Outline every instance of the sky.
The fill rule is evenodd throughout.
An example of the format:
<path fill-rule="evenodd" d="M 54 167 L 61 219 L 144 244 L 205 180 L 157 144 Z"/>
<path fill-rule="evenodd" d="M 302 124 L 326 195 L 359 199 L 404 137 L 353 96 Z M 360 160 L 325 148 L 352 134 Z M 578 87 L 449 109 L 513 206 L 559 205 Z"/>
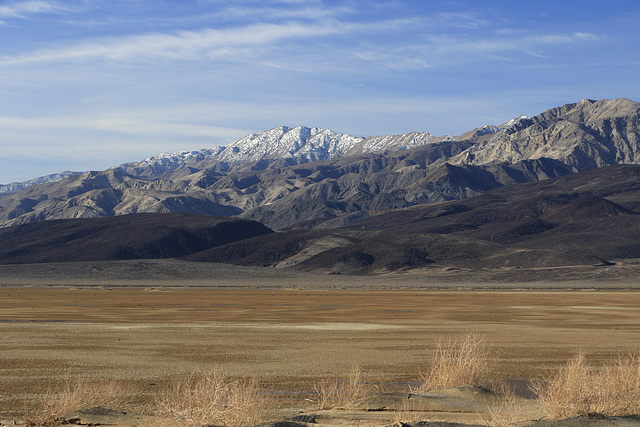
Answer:
<path fill-rule="evenodd" d="M 201 149 L 227 144 L 246 135 L 282 125 L 329 128 L 338 133 L 367 136 L 426 131 L 436 135 L 457 135 L 486 124 L 498 125 L 522 114 L 531 116 L 553 107 L 586 99 L 609 99 L 623 97 L 640 101 L 640 3 L 636 0 L 527 1 L 313 0 L 0 0 L 0 183 L 21 181 L 65 170 L 102 170 L 125 162 L 138 161 L 159 153 Z"/>

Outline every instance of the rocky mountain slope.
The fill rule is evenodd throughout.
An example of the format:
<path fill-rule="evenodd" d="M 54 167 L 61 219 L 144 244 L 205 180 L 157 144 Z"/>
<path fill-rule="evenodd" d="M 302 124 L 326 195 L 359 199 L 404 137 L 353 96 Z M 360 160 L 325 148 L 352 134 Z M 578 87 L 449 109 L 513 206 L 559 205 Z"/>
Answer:
<path fill-rule="evenodd" d="M 501 132 L 496 133 L 492 138 L 477 144 L 451 161 L 455 164 L 483 165 L 493 163 L 514 163 L 525 160 L 545 158 L 555 159 L 578 170 L 583 170 L 615 164 L 640 164 L 640 103 L 624 99 L 594 101 L 586 99 L 576 104 L 569 104 L 549 110 L 530 118 L 523 118 Z"/>
<path fill-rule="evenodd" d="M 20 190 L 39 184 L 56 182 L 80 173 L 81 172 L 66 171 L 58 173 L 52 174 L 40 177 L 26 181 L 18 182 L 14 182 L 7 184 L 0 185 L 0 196 L 3 195 L 13 193 Z"/>
<path fill-rule="evenodd" d="M 348 228 L 328 230 L 293 230 L 231 243 L 193 254 L 185 259 L 193 261 L 218 262 L 257 266 L 267 266 L 328 273 L 365 274 L 428 267 L 480 268 L 521 267 L 529 268 L 592 265 L 607 265 L 612 262 L 640 259 L 640 165 L 617 165 L 532 183 L 505 186 L 468 199 L 420 205 L 391 211 L 353 224 Z"/>
<path fill-rule="evenodd" d="M 531 183 L 504 186 L 467 199 L 425 204 L 388 211 L 339 229 L 299 229 L 275 233 L 258 223 L 246 220 L 188 214 L 142 214 L 68 220 L 43 221 L 0 229 L 0 263 L 76 261 L 178 257 L 191 262 L 211 262 L 335 274 L 372 274 L 431 267 L 476 269 L 509 267 L 540 268 L 570 266 L 588 266 L 635 262 L 640 258 L 640 165 L 616 165 Z"/>
<path fill-rule="evenodd" d="M 585 100 L 546 111 L 533 117 L 521 116 L 500 126 L 485 126 L 456 137 L 434 137 L 426 132 L 382 137 L 358 138 L 321 129 L 281 127 L 249 136 L 219 149 L 159 156 L 105 171 L 80 174 L 58 182 L 34 186 L 0 197 L 0 225 L 7 226 L 48 219 L 97 217 L 142 212 L 177 212 L 240 216 L 261 222 L 273 229 L 341 227 L 385 211 L 422 204 L 467 198 L 501 186 L 537 181 L 599 167 L 623 163 L 640 164 L 640 103 L 625 99 L 595 101 Z"/>

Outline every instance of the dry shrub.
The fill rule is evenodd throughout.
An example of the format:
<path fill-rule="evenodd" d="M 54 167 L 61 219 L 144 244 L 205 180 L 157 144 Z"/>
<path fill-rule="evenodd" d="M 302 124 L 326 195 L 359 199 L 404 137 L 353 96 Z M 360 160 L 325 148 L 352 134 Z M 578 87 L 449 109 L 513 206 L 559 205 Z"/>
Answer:
<path fill-rule="evenodd" d="M 335 406 L 350 403 L 358 399 L 365 397 L 371 393 L 373 388 L 363 380 L 362 371 L 358 366 L 354 366 L 344 378 L 325 378 L 315 385 L 314 387 L 317 398 L 317 408 L 321 410 L 324 409 L 329 409 Z"/>
<path fill-rule="evenodd" d="M 507 384 L 503 382 L 493 389 L 496 396 L 492 405 L 488 409 L 488 413 L 491 417 L 490 421 L 484 421 L 487 426 L 501 427 L 512 426 L 524 420 L 522 405 L 512 388 Z"/>
<path fill-rule="evenodd" d="M 65 423 L 64 416 L 72 412 L 97 406 L 108 408 L 118 408 L 124 401 L 126 391 L 120 383 L 114 380 L 102 379 L 95 381 L 83 377 L 74 378 L 67 374 L 62 384 L 55 390 L 48 390 L 40 407 L 40 410 L 28 417 L 26 423 L 30 426 L 47 427 L 60 425 Z"/>
<path fill-rule="evenodd" d="M 596 370 L 586 364 L 584 353 L 580 353 L 555 375 L 534 384 L 533 388 L 544 408 L 548 418 L 557 419 L 573 416 L 594 413 L 613 416 L 634 415 L 640 414 L 640 359 L 637 353 L 619 357 L 615 365 Z"/>
<path fill-rule="evenodd" d="M 260 391 L 256 382 L 252 380 L 237 380 L 226 377 L 218 372 L 200 374 L 192 374 L 174 381 L 163 391 L 159 393 L 156 399 L 156 419 L 153 425 L 160 426 L 176 426 L 174 427 L 211 425 L 228 426 L 253 426 L 266 418 L 271 408 L 271 401 L 265 394 Z"/>
<path fill-rule="evenodd" d="M 478 385 L 480 381 L 484 380 L 489 370 L 491 363 L 488 347 L 483 337 L 476 333 L 468 333 L 461 340 L 438 343 L 435 351 L 434 359 L 428 372 L 422 375 L 422 383 L 414 392 L 422 393 L 430 390 L 451 388 L 471 384 Z"/>
<path fill-rule="evenodd" d="M 409 403 L 408 398 L 402 401 L 402 406 L 393 410 L 392 412 L 394 416 L 393 419 L 393 426 L 401 426 L 414 422 L 426 421 L 425 418 L 431 418 L 427 416 L 426 417 L 424 412 L 420 411 L 416 411 Z"/>

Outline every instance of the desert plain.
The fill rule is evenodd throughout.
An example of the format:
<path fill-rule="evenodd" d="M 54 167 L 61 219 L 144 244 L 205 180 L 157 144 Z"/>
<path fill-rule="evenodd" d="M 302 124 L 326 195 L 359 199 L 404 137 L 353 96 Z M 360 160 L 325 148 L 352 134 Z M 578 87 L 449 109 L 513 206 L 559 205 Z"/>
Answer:
<path fill-rule="evenodd" d="M 640 298 L 637 263 L 572 269 L 508 270 L 436 270 L 372 276 L 319 275 L 167 260 L 0 266 L 0 420 L 23 419 L 39 407 L 47 392 L 68 377 L 84 377 L 91 381 L 106 378 L 120 382 L 127 390 L 127 407 L 121 409 L 141 414 L 149 413 L 155 394 L 172 379 L 195 372 L 216 371 L 232 377 L 256 379 L 263 390 L 273 396 L 281 419 L 314 407 L 314 386 L 327 377 L 339 377 L 358 365 L 370 384 L 384 391 L 402 390 L 418 383 L 428 367 L 437 344 L 474 332 L 483 336 L 496 360 L 490 374 L 496 379 L 523 381 L 551 374 L 581 350 L 595 367 L 613 361 L 619 354 L 637 351 L 640 340 Z"/>

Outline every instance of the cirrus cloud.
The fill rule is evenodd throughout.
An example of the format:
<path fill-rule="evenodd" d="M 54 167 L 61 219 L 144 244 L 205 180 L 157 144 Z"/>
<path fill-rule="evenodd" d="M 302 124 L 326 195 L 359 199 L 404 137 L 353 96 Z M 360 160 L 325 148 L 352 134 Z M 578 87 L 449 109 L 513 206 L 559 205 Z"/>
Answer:
<path fill-rule="evenodd" d="M 171 34 L 161 33 L 108 38 L 61 48 L 56 48 L 36 51 L 25 55 L 5 56 L 0 58 L 0 65 L 15 65 L 33 63 L 61 61 L 87 61 L 138 62 L 154 59 L 177 60 L 195 60 L 208 57 L 223 49 L 230 54 L 231 48 L 266 45 L 287 39 L 313 37 L 335 34 L 339 31 L 333 24 L 304 25 L 296 23 L 286 24 L 260 24 L 223 30 L 213 29 L 206 29 L 199 31 L 181 31 Z"/>
<path fill-rule="evenodd" d="M 64 9 L 63 7 L 56 3 L 40 0 L 31 0 L 27 1 L 17 2 L 7 5 L 0 6 L 0 17 L 7 18 L 22 18 L 29 14 L 48 13 Z"/>

